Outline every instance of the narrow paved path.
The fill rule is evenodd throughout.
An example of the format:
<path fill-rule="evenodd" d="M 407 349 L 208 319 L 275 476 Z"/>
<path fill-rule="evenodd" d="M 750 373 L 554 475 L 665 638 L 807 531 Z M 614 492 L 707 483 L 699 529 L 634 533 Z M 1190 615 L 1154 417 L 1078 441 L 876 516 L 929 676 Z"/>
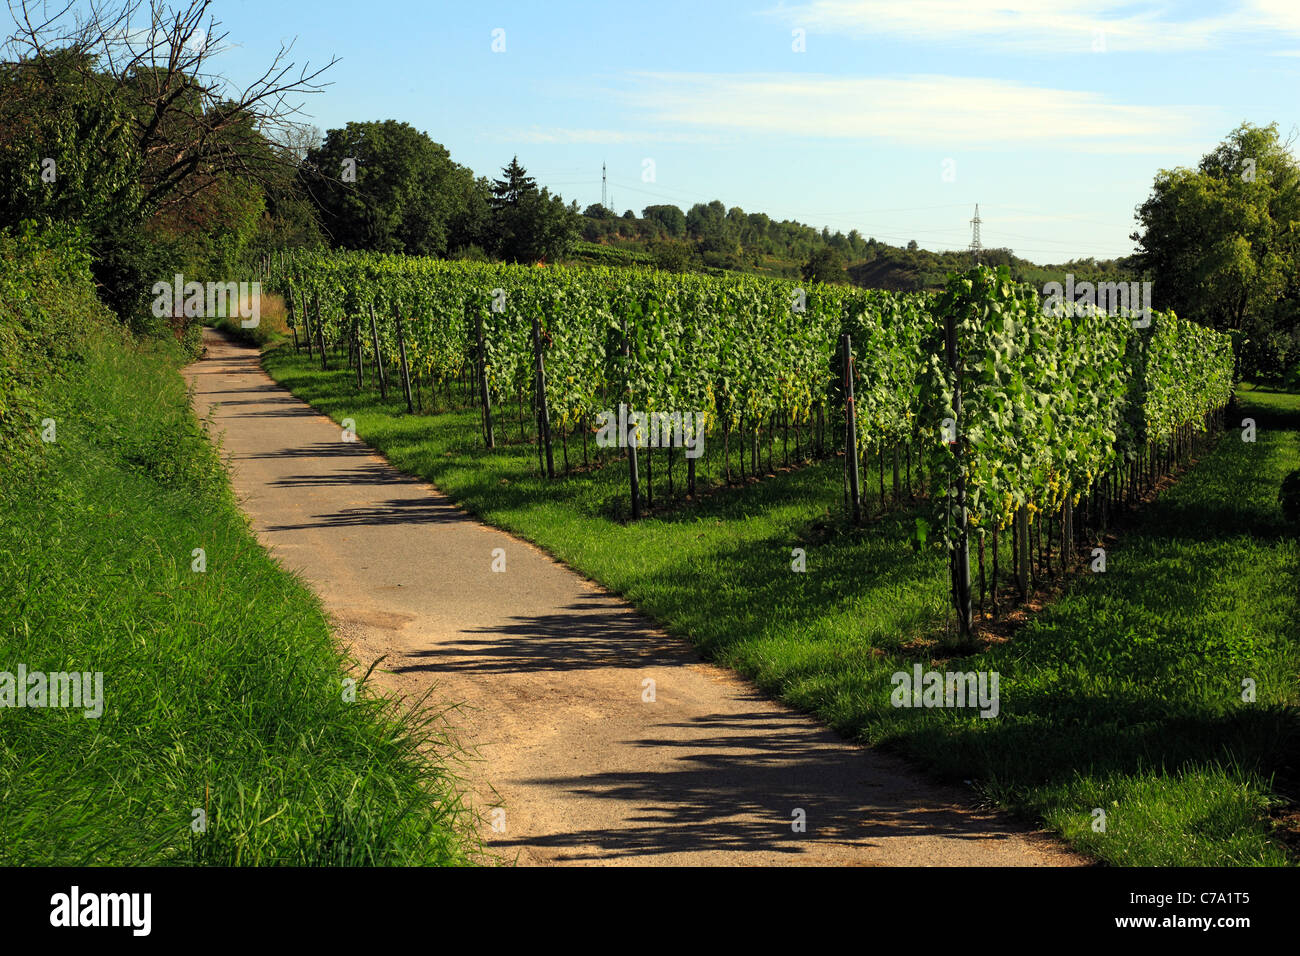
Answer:
<path fill-rule="evenodd" d="M 233 344 L 208 330 L 206 358 L 188 368 L 199 415 L 211 414 L 232 462 L 234 486 L 263 544 L 315 588 L 361 666 L 387 655 L 372 679 L 405 696 L 432 692 L 431 701 L 461 704 L 453 719 L 458 735 L 474 756 L 462 766 L 491 851 L 522 864 L 585 862 L 636 864 L 1066 865 L 1081 862 L 1052 841 L 993 813 L 972 809 L 963 793 L 926 784 L 894 758 L 845 743 L 835 733 L 761 695 L 741 679 L 700 659 L 627 606 L 534 547 L 471 519 L 435 488 L 397 472 L 364 444 L 343 442 L 340 427 L 274 383 L 260 368 L 256 350 Z M 506 556 L 505 573 L 491 571 L 494 548 Z M 655 701 L 642 700 L 646 678 L 654 680 Z M 795 832 L 796 811 L 803 811 L 806 832 Z"/>

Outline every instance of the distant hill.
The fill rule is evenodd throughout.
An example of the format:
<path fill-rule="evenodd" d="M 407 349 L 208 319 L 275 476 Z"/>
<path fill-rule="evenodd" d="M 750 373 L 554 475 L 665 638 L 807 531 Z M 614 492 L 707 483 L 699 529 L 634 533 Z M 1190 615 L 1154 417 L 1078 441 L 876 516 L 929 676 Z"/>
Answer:
<path fill-rule="evenodd" d="M 934 252 L 920 248 L 913 241 L 905 248 L 864 237 L 856 230 L 834 233 L 791 220 L 776 221 L 761 213 L 749 213 L 716 200 L 697 204 L 685 211 L 674 205 L 648 205 L 638 217 L 630 208 L 621 215 L 597 203 L 587 207 L 579 216 L 581 240 L 575 243 L 565 261 L 609 265 L 652 265 L 674 271 L 723 272 L 732 271 L 790 279 L 813 278 L 825 281 L 842 281 L 864 287 L 906 291 L 942 289 L 948 273 L 969 269 L 976 259 L 969 250 Z M 988 265 L 1008 265 L 1013 277 L 1040 287 L 1050 281 L 1063 282 L 1067 272 L 1080 280 L 1138 280 L 1131 262 L 1124 258 L 1100 261 L 1089 258 L 1042 266 L 1016 256 L 1011 249 L 983 249 L 979 260 Z"/>
<path fill-rule="evenodd" d="M 759 253 L 720 254 L 701 251 L 699 243 L 688 239 L 647 239 L 618 237 L 601 242 L 578 241 L 564 260 L 569 263 L 626 266 L 665 266 L 659 251 L 670 244 L 679 248 L 676 258 L 687 270 L 711 274 L 731 271 L 794 280 L 802 278 L 805 262 L 778 255 Z M 941 290 L 949 273 L 969 268 L 976 261 L 969 250 L 935 252 L 918 248 L 911 250 L 868 239 L 865 255 L 846 261 L 842 281 L 862 287 L 900 291 Z M 979 260 L 988 265 L 1008 265 L 1013 278 L 1040 287 L 1051 281 L 1065 282 L 1066 273 L 1074 275 L 1077 281 L 1131 281 L 1141 277 L 1127 258 L 1100 260 L 1088 258 L 1057 264 L 1038 264 L 1019 257 L 1008 249 L 985 249 Z"/>

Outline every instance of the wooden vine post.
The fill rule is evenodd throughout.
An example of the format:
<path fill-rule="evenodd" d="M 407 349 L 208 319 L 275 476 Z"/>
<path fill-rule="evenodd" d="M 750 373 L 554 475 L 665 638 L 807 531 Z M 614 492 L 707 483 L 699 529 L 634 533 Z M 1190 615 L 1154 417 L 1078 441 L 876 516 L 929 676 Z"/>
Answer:
<path fill-rule="evenodd" d="M 641 517 L 636 429 L 629 420 L 628 425 L 628 432 L 623 436 L 628 456 L 632 511 L 632 517 L 635 521 Z M 626 320 L 623 324 L 624 346 L 623 351 L 626 362 L 630 366 L 631 346 Z"/>
<path fill-rule="evenodd" d="M 688 497 L 693 496 L 696 490 L 696 461 L 695 457 L 687 456 L 687 493 Z M 697 415 L 694 419 L 689 440 L 692 447 L 695 445 L 697 431 L 702 427 L 700 423 L 701 415 Z"/>
<path fill-rule="evenodd" d="M 860 476 L 857 449 L 856 415 L 854 395 L 854 372 L 851 336 L 845 332 L 841 339 L 843 362 L 846 426 L 845 443 L 846 464 L 848 469 L 850 489 L 850 503 L 854 524 L 861 522 L 861 501 L 859 485 Z"/>
<path fill-rule="evenodd" d="M 362 340 L 361 321 L 359 316 L 354 316 L 353 323 L 353 333 L 352 337 L 355 343 L 356 363 L 356 382 L 359 390 L 364 388 L 364 363 L 362 347 Z"/>
<path fill-rule="evenodd" d="M 547 477 L 553 479 L 555 475 L 548 405 L 546 395 L 545 370 L 540 325 L 538 318 L 535 314 L 532 319 L 532 328 L 535 365 L 535 376 L 537 396 L 538 433 L 545 452 L 545 469 Z"/>
<path fill-rule="evenodd" d="M 302 307 L 301 311 L 304 329 L 304 335 L 309 359 L 313 359 L 313 345 L 312 332 L 308 307 L 308 302 L 305 290 L 301 292 Z"/>
<path fill-rule="evenodd" d="M 383 361 L 381 356 L 374 305 L 372 300 L 369 306 L 370 325 L 375 358 L 375 368 L 381 395 L 381 400 L 386 401 L 386 387 Z"/>
<path fill-rule="evenodd" d="M 945 315 L 945 349 L 948 366 L 954 377 L 953 401 L 955 441 L 954 452 L 956 459 L 955 501 L 950 502 L 950 507 L 955 507 L 957 531 L 952 554 L 952 593 L 957 616 L 959 636 L 964 640 L 969 640 L 973 634 L 968 519 L 966 493 L 966 462 L 965 439 L 960 427 L 962 378 L 957 346 L 955 314 L 949 309 Z"/>
<path fill-rule="evenodd" d="M 1017 589 L 1022 600 L 1027 598 L 1029 589 L 1029 530 L 1028 511 L 1027 507 L 1022 505 L 1015 513 Z"/>
<path fill-rule="evenodd" d="M 327 352 L 323 336 L 323 323 L 321 319 L 321 310 L 318 292 L 313 298 L 315 307 L 315 323 L 322 370 L 327 370 Z"/>
<path fill-rule="evenodd" d="M 301 349 L 298 336 L 294 299 L 292 286 L 288 285 L 287 303 L 288 319 L 288 323 L 292 330 L 295 348 L 295 352 L 299 353 Z"/>
<path fill-rule="evenodd" d="M 494 433 L 490 403 L 490 396 L 486 376 L 486 356 L 481 313 L 476 308 L 475 313 L 475 320 L 477 344 L 477 372 L 479 381 L 483 423 L 487 449 L 495 448 Z"/>
<path fill-rule="evenodd" d="M 403 330 L 403 324 L 400 309 L 395 301 L 393 308 L 399 347 L 400 365 L 404 394 L 408 408 L 408 413 L 413 414 L 414 410 L 408 362 Z"/>
<path fill-rule="evenodd" d="M 1074 512 L 1071 494 L 1067 492 L 1062 508 L 1063 513 L 1062 520 L 1061 563 L 1063 570 L 1068 572 L 1074 564 Z"/>

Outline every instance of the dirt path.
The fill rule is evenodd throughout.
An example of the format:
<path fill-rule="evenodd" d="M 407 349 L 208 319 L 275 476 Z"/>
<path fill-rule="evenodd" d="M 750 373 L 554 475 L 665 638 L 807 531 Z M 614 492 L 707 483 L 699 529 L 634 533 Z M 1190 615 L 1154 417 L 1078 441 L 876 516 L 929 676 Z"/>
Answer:
<path fill-rule="evenodd" d="M 765 698 L 731 673 L 707 664 L 627 606 L 532 546 L 467 517 L 432 486 L 400 474 L 363 444 L 343 443 L 340 428 L 274 383 L 260 368 L 256 350 L 232 344 L 208 330 L 206 358 L 187 369 L 201 416 L 211 410 L 232 462 L 235 488 L 263 544 L 314 587 L 363 666 L 387 654 L 373 678 L 400 694 L 421 694 L 434 685 L 433 700 L 461 703 L 456 731 L 477 756 L 464 767 L 491 849 L 522 864 L 582 863 L 635 864 L 1067 865 L 1081 862 L 1051 841 L 995 814 L 973 810 L 962 793 L 928 785 L 893 758 L 847 744 L 817 723 Z M 506 573 L 490 570 L 496 548 L 505 552 Z M 645 678 L 655 680 L 655 702 L 642 701 Z M 806 815 L 806 832 L 793 831 L 796 810 Z"/>

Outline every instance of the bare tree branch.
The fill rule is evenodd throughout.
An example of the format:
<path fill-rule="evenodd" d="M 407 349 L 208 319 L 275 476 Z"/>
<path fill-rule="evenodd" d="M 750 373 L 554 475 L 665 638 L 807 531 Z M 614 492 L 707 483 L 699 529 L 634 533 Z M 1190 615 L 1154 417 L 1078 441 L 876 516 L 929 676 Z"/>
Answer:
<path fill-rule="evenodd" d="M 7 0 L 17 28 L 5 47 L 10 58 L 51 72 L 50 57 L 69 48 L 82 54 L 81 77 L 91 89 L 103 89 L 103 96 L 124 96 L 134 118 L 134 134 L 144 166 L 140 214 L 147 216 L 188 201 L 225 173 L 269 186 L 287 179 L 304 156 L 304 96 L 320 92 L 329 84 L 320 79 L 339 60 L 336 56 L 319 68 L 292 60 L 293 43 L 281 45 L 263 72 L 246 85 L 238 86 L 210 62 L 226 49 L 227 34 L 210 11 L 213 0 L 184 0 L 174 8 L 163 0 L 91 0 L 84 13 L 73 14 L 74 3 L 43 0 Z"/>

